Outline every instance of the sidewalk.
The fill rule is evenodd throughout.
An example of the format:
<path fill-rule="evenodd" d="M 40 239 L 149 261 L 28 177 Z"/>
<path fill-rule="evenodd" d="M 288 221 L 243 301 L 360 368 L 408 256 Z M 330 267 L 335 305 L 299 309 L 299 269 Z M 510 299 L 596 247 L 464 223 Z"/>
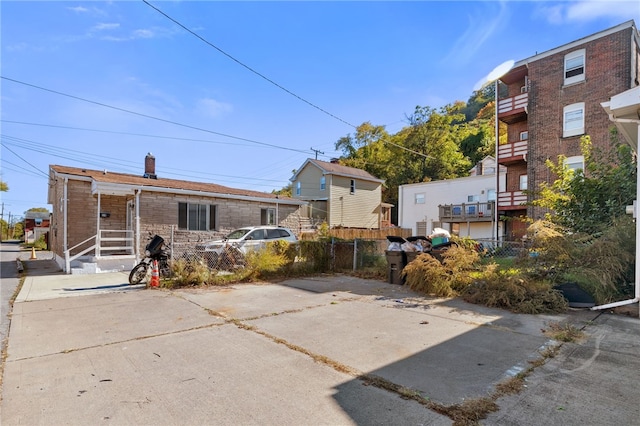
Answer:
<path fill-rule="evenodd" d="M 497 384 L 529 367 L 544 349 L 554 344 L 540 331 L 552 323 L 567 322 L 585 330 L 585 342 L 563 343 L 557 356 L 534 370 L 521 393 L 497 399 L 499 410 L 480 422 L 486 425 L 576 425 L 636 424 L 640 414 L 640 389 L 635 382 L 640 370 L 640 323 L 639 319 L 577 309 L 562 315 L 519 315 L 449 299 L 422 298 L 402 286 L 338 275 L 295 279 L 276 284 L 258 283 L 208 289 L 148 290 L 125 288 L 126 273 L 79 276 L 52 273 L 30 276 L 47 268 L 46 262 L 26 265 L 30 275 L 15 304 L 4 373 L 0 421 L 4 425 L 31 424 L 208 424 L 235 425 L 362 424 L 373 425 L 406 424 L 452 425 L 451 418 L 386 389 L 371 385 L 362 377 L 374 377 L 448 407 L 491 394 Z"/>

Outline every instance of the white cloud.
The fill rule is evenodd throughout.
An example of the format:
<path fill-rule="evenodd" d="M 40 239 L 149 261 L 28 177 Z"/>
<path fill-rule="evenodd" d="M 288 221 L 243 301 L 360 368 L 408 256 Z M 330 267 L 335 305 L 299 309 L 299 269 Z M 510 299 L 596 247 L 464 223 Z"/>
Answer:
<path fill-rule="evenodd" d="M 583 2 L 571 3 L 567 8 L 567 21 L 586 21 L 602 17 L 612 17 L 624 19 L 636 14 L 637 16 L 640 11 L 640 7 L 637 2 L 623 1 L 581 1 Z"/>
<path fill-rule="evenodd" d="M 548 6 L 545 3 L 541 4 L 539 14 L 545 17 L 549 23 L 558 25 L 567 23 L 586 22 L 602 18 L 613 18 L 621 20 L 638 19 L 640 16 L 640 7 L 637 0 L 617 0 L 613 1 L 601 0 L 581 0 L 572 2 L 564 2 Z"/>
<path fill-rule="evenodd" d="M 147 29 L 137 29 L 132 32 L 133 38 L 153 38 L 155 35 L 154 31 Z"/>
<path fill-rule="evenodd" d="M 197 103 L 197 110 L 200 114 L 211 117 L 217 118 L 223 115 L 232 111 L 233 109 L 232 105 L 227 103 L 222 102 L 209 98 L 202 98 Z"/>
<path fill-rule="evenodd" d="M 97 23 L 92 29 L 96 31 L 111 30 L 116 29 L 120 27 L 120 23 Z"/>
<path fill-rule="evenodd" d="M 504 23 L 508 21 L 508 11 L 504 1 L 497 2 L 499 9 L 497 12 L 488 13 L 484 12 L 475 16 L 468 16 L 468 25 L 465 31 L 456 41 L 450 51 L 442 61 L 444 63 L 466 64 L 471 60 L 484 44 Z"/>
<path fill-rule="evenodd" d="M 76 13 L 85 13 L 89 11 L 90 10 L 86 8 L 81 6 L 77 6 L 73 7 L 67 7 L 67 9 L 72 11 Z"/>

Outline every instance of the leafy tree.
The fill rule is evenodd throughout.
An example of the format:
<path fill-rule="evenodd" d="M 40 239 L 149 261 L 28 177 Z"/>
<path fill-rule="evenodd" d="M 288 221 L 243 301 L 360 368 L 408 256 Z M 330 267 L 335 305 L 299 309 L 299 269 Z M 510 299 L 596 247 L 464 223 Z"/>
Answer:
<path fill-rule="evenodd" d="M 5 192 L 9 191 L 9 188 L 7 183 L 3 181 L 0 180 L 0 192 Z"/>
<path fill-rule="evenodd" d="M 289 197 L 292 197 L 293 191 L 293 187 L 291 182 L 280 190 L 274 190 L 273 189 L 272 194 L 277 195 Z"/>
<path fill-rule="evenodd" d="M 413 115 L 409 117 L 411 127 L 405 141 L 405 146 L 418 154 L 413 158 L 413 168 L 417 174 L 409 183 L 424 181 L 448 179 L 467 175 L 471 164 L 460 150 L 459 142 L 466 129 L 460 123 L 464 121 L 464 115 L 460 113 L 461 104 L 454 104 L 438 110 L 428 107 L 417 106 Z"/>
<path fill-rule="evenodd" d="M 48 208 L 42 207 L 34 207 L 28 209 L 27 212 L 40 212 L 47 213 L 49 212 Z"/>
<path fill-rule="evenodd" d="M 588 136 L 581 138 L 581 147 L 585 163 L 585 170 L 571 170 L 564 164 L 565 156 L 559 156 L 557 164 L 547 160 L 547 165 L 558 177 L 552 184 L 542 183 L 538 193 L 538 197 L 533 204 L 550 210 L 547 219 L 573 232 L 582 232 L 592 234 L 601 232 L 613 225 L 616 219 L 626 214 L 625 208 L 636 198 L 636 164 L 630 147 L 618 139 L 617 132 L 613 129 L 611 146 L 607 149 L 594 149 Z"/>

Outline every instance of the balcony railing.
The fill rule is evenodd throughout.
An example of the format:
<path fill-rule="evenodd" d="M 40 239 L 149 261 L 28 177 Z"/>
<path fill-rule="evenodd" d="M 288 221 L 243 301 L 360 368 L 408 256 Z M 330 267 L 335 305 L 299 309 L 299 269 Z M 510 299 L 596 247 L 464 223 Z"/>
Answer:
<path fill-rule="evenodd" d="M 457 204 L 439 205 L 439 221 L 444 222 L 454 223 L 461 222 L 488 222 L 493 220 L 493 206 L 494 202 L 478 202 L 474 203 L 465 203 Z"/>
<path fill-rule="evenodd" d="M 512 97 L 499 100 L 498 105 L 498 115 L 499 119 L 508 123 L 517 121 L 526 118 L 526 111 L 528 103 L 528 93 L 526 92 L 519 95 Z"/>
<path fill-rule="evenodd" d="M 526 155 L 528 151 L 528 141 L 526 140 L 500 145 L 498 155 L 500 165 L 501 164 L 505 164 L 512 163 L 518 161 L 522 161 L 526 159 Z"/>
<path fill-rule="evenodd" d="M 499 210 L 517 210 L 526 208 L 525 204 L 527 203 L 527 195 L 522 191 L 513 191 L 511 192 L 500 192 L 498 196 L 498 206 Z"/>

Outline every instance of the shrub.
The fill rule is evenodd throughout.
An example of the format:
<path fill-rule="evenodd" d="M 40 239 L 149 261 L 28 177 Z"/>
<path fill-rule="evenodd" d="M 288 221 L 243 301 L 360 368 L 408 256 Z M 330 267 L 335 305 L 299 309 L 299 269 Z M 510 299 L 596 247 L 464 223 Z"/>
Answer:
<path fill-rule="evenodd" d="M 473 282 L 473 271 L 478 271 L 480 256 L 475 250 L 457 246 L 453 246 L 442 253 L 442 262 L 427 253 L 420 254 L 404 268 L 402 274 L 405 278 L 405 282 L 412 290 L 441 297 L 450 297 L 456 295 Z"/>
<path fill-rule="evenodd" d="M 210 281 L 213 274 L 206 264 L 200 260 L 195 260 L 179 259 L 171 263 L 172 279 L 162 281 L 163 287 L 172 288 L 184 286 L 196 286 Z"/>
<path fill-rule="evenodd" d="M 482 274 L 477 278 L 473 284 L 467 287 L 463 295 L 463 299 L 471 303 L 482 304 L 487 306 L 506 309 L 514 312 L 531 314 L 548 313 L 556 313 L 565 311 L 568 306 L 566 301 L 561 293 L 553 288 L 548 282 L 532 279 L 515 270 L 507 271 L 499 271 L 497 263 L 486 266 Z"/>

